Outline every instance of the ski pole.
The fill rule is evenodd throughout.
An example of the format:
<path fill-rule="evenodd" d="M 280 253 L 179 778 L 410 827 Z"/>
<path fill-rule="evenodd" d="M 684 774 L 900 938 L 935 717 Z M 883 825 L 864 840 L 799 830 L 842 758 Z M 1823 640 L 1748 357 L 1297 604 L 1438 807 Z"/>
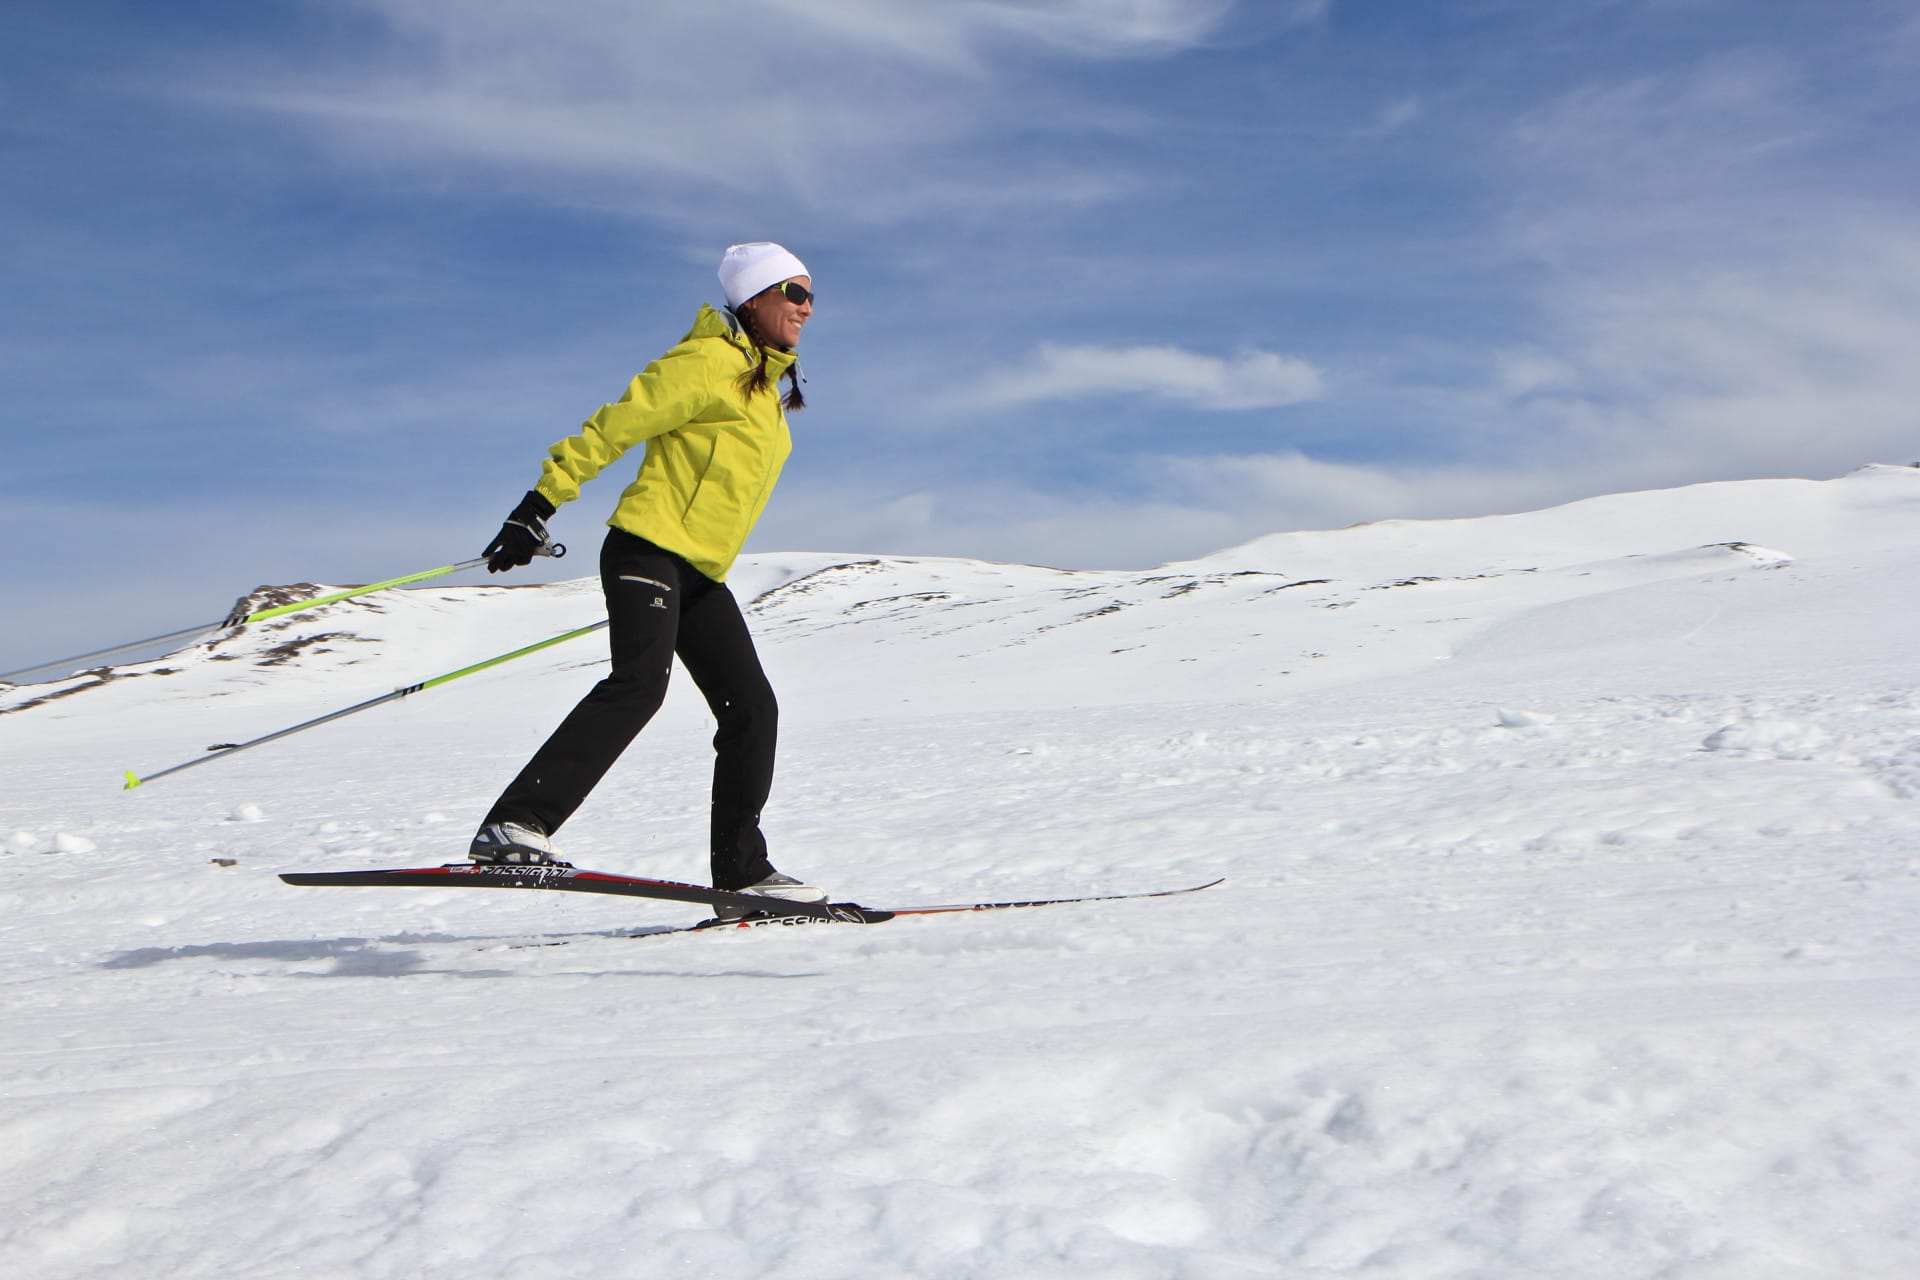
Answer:
<path fill-rule="evenodd" d="M 0 681 L 11 682 L 15 677 L 56 667 L 189 639 L 207 632 L 266 620 L 382 590 L 403 586 L 475 567 L 486 562 L 484 556 L 353 588 L 313 599 L 243 613 L 240 608 L 245 602 L 244 597 L 222 621 L 205 623 L 165 634 L 21 668 L 0 675 Z M 565 555 L 565 544 L 549 543 L 535 553 L 558 558 Z"/>
<path fill-rule="evenodd" d="M 220 744 L 207 748 L 213 754 L 190 760 L 143 777 L 127 770 L 124 790 L 129 790 L 166 776 L 310 729 L 443 684 L 607 627 L 610 620 L 603 620 L 382 695 L 298 724 L 238 744 Z"/>

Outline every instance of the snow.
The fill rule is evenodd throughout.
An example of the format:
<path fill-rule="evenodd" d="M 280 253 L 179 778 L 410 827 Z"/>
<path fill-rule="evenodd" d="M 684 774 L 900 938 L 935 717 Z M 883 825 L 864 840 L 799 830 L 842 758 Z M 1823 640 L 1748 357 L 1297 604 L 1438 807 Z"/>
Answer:
<path fill-rule="evenodd" d="M 1539 513 L 1278 535 L 1195 561 L 1129 573 L 809 552 L 748 557 L 735 573 L 784 707 L 782 770 L 767 821 L 780 865 L 872 906 L 1227 883 L 1190 897 L 843 926 L 646 937 L 699 916 L 689 907 L 583 895 L 286 887 L 276 872 L 456 861 L 478 814 L 603 664 L 592 636 L 126 792 L 124 772 L 148 773 L 600 619 L 598 584 L 423 586 L 299 613 L 138 666 L 0 691 L 0 915 L 7 1036 L 0 1050 L 0 1274 L 27 1277 L 1312 1277 L 1894 1277 L 1920 1274 L 1920 704 L 1913 673 L 1920 580 L 1920 470 L 1875 466 L 1834 481 L 1747 482 L 1608 497 Z M 561 840 L 583 866 L 692 880 L 703 876 L 707 717 L 685 681 Z"/>

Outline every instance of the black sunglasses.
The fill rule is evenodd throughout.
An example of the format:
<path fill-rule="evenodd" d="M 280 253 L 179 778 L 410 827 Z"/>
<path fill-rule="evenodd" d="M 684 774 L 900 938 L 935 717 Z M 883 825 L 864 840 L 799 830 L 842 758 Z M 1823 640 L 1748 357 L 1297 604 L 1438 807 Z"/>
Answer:
<path fill-rule="evenodd" d="M 772 287 L 783 295 L 788 301 L 797 306 L 806 304 L 814 300 L 814 295 L 812 291 L 794 281 L 787 281 Z"/>

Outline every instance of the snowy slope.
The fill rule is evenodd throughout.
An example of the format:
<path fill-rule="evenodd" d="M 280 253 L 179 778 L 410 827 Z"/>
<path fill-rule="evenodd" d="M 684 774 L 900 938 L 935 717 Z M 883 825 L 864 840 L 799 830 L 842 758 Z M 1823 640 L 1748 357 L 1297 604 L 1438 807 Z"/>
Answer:
<path fill-rule="evenodd" d="M 1749 482 L 1607 497 L 1539 513 L 1278 535 L 1194 561 L 1129 574 L 874 556 L 758 555 L 735 571 L 784 706 L 782 772 L 767 822 L 781 865 L 870 904 L 1174 886 L 1224 874 L 1227 885 L 1192 898 L 855 927 L 631 938 L 697 917 L 669 904 L 474 891 L 289 889 L 275 871 L 447 861 L 525 754 L 605 668 L 597 635 L 125 793 L 118 783 L 601 618 L 597 584 L 435 586 L 324 607 L 110 673 L 0 690 L 0 913 L 7 1034 L 0 1056 L 0 1272 L 36 1277 L 1267 1276 L 1900 1277 L 1920 1274 L 1920 690 L 1920 470 L 1876 466 L 1832 482 Z M 562 838 L 583 865 L 689 879 L 702 875 L 707 718 L 685 683 Z"/>

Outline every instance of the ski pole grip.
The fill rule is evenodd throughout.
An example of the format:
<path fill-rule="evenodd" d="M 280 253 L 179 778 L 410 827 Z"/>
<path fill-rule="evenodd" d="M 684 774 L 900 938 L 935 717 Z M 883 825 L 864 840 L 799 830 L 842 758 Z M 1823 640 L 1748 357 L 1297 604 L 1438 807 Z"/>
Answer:
<path fill-rule="evenodd" d="M 565 556 L 567 549 L 564 544 L 556 542 L 548 542 L 537 549 L 536 554 L 553 558 L 561 558 Z"/>

